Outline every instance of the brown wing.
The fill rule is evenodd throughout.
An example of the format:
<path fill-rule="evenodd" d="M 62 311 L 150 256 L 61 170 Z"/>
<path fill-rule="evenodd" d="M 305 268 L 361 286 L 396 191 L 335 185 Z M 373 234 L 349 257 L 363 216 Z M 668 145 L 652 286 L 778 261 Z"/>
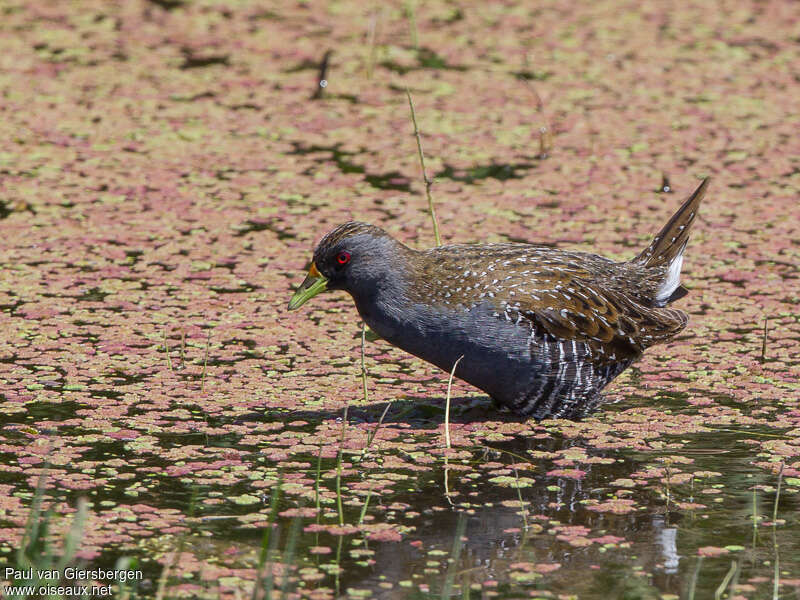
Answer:
<path fill-rule="evenodd" d="M 517 322 L 525 321 L 558 339 L 586 342 L 597 355 L 608 354 L 610 360 L 637 356 L 647 347 L 670 338 L 682 329 L 687 321 L 686 315 L 678 310 L 645 306 L 623 290 L 638 290 L 642 274 L 628 263 L 617 263 L 596 255 L 521 244 L 498 244 L 485 246 L 459 246 L 439 247 L 419 254 L 426 258 L 416 267 L 420 274 L 414 289 L 426 301 L 452 306 L 460 305 L 468 307 L 487 302 L 496 306 L 498 317 Z"/>
<path fill-rule="evenodd" d="M 685 327 L 687 320 L 685 313 L 674 309 L 645 307 L 621 292 L 609 290 L 595 281 L 587 282 L 576 274 L 562 271 L 553 278 L 551 287 L 543 288 L 541 274 L 538 281 L 539 289 L 515 294 L 501 299 L 502 308 L 515 320 L 520 315 L 556 338 L 584 342 L 593 350 L 592 354 L 606 354 L 612 360 L 638 356 L 645 348 L 671 338 Z"/>
<path fill-rule="evenodd" d="M 516 399 L 513 408 L 518 412 L 539 418 L 558 417 L 580 417 L 601 401 L 600 390 L 639 357 L 646 347 L 673 336 L 686 325 L 686 315 L 677 310 L 645 308 L 625 295 L 613 292 L 575 277 L 566 278 L 561 271 L 557 283 L 549 291 L 540 290 L 512 302 L 502 301 L 506 318 L 521 324 L 523 320 L 531 326 L 531 355 L 541 366 L 541 370 L 524 395 Z"/>

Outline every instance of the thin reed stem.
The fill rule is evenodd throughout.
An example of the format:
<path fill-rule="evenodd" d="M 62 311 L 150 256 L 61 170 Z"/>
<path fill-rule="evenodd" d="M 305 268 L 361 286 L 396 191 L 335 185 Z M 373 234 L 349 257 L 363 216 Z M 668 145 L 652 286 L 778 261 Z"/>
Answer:
<path fill-rule="evenodd" d="M 415 0 L 407 0 L 406 5 L 406 14 L 409 21 L 409 30 L 411 42 L 415 49 L 419 48 L 418 41 L 418 33 L 416 17 L 416 4 Z"/>
<path fill-rule="evenodd" d="M 515 462 L 512 456 L 512 466 L 517 484 L 516 487 L 519 503 L 520 501 L 520 507 L 522 510 L 522 514 L 524 526 L 524 530 L 527 531 L 529 528 L 527 517 L 528 513 L 527 507 L 527 503 L 523 500 L 519 483 L 519 477 Z"/>
<path fill-rule="evenodd" d="M 459 363 L 464 357 L 462 354 L 455 362 L 451 371 L 448 383 L 446 398 L 445 415 L 445 436 L 446 446 L 449 450 L 451 447 L 451 441 L 449 427 L 450 406 L 451 390 L 452 383 L 455 371 Z"/>
<path fill-rule="evenodd" d="M 406 87 L 406 92 L 409 104 L 411 116 L 414 127 L 414 134 L 416 138 L 419 158 L 421 167 L 427 200 L 433 226 L 435 241 L 437 246 L 441 246 L 441 240 L 439 232 L 438 221 L 436 216 L 435 209 L 431 193 L 431 189 L 433 182 L 427 175 L 424 158 L 424 154 L 421 142 L 421 137 L 416 118 L 415 110 L 410 91 Z"/>
<path fill-rule="evenodd" d="M 205 391 L 205 382 L 207 371 L 207 364 L 208 360 L 210 343 L 211 331 L 209 330 L 207 334 L 207 341 L 205 349 L 203 367 L 201 378 L 201 392 L 204 393 Z"/>
<path fill-rule="evenodd" d="M 698 556 L 697 559 L 696 566 L 690 581 L 689 584 L 687 596 L 687 600 L 695 600 L 695 592 L 700 570 L 702 565 L 703 560 L 703 556 Z"/>
<path fill-rule="evenodd" d="M 737 567 L 737 561 L 731 561 L 731 565 L 729 571 L 727 572 L 719 586 L 717 588 L 714 596 L 715 600 L 719 600 L 721 599 L 736 571 Z"/>
<path fill-rule="evenodd" d="M 256 577 L 251 598 L 253 600 L 259 600 L 259 592 L 264 588 L 264 597 L 271 598 L 272 594 L 272 567 L 271 556 L 277 544 L 278 533 L 276 521 L 282 484 L 282 477 L 280 474 L 278 480 L 272 491 L 268 521 L 262 537 L 262 541 L 259 555 L 258 566 L 256 570 Z M 275 528 L 275 535 L 273 535 L 273 525 Z M 265 573 L 269 568 L 269 574 Z"/>
<path fill-rule="evenodd" d="M 463 545 L 463 537 L 466 529 L 467 519 L 463 513 L 459 513 L 459 519 L 457 523 L 456 530 L 453 542 L 453 545 L 448 562 L 449 563 L 441 596 L 442 600 L 449 600 L 451 596 L 452 588 L 456 573 L 458 572 L 458 564 Z"/>
<path fill-rule="evenodd" d="M 168 367 L 171 372 L 173 371 L 170 355 L 170 349 L 168 344 L 167 331 L 166 327 L 163 331 L 163 339 L 164 347 L 166 355 Z"/>
<path fill-rule="evenodd" d="M 185 335 L 186 337 L 185 329 L 182 329 L 181 332 L 180 358 L 180 364 L 179 369 L 183 369 L 185 364 Z"/>
<path fill-rule="evenodd" d="M 295 558 L 297 543 L 301 529 L 302 517 L 297 517 L 293 518 L 282 560 L 284 572 L 281 587 L 281 599 L 285 600 L 288 594 L 290 585 L 290 576 Z"/>
<path fill-rule="evenodd" d="M 320 444 L 317 457 L 316 473 L 315 484 L 315 506 L 317 513 L 317 524 L 319 524 L 321 515 L 320 488 L 321 470 L 322 456 L 322 452 L 323 446 Z"/>
<path fill-rule="evenodd" d="M 772 521 L 774 526 L 777 520 L 778 509 L 780 497 L 782 481 L 783 473 L 785 465 L 785 462 L 781 462 L 781 463 L 778 475 L 778 480 L 776 494 L 773 509 Z"/>
<path fill-rule="evenodd" d="M 381 427 L 386 415 L 391 407 L 393 402 L 389 402 L 385 408 L 383 412 L 375 429 L 371 431 L 368 435 L 367 442 L 365 448 L 366 451 L 370 446 L 375 436 Z"/>
<path fill-rule="evenodd" d="M 336 485 L 337 505 L 339 521 L 339 526 L 344 526 L 344 516 L 342 500 L 341 487 L 342 462 L 343 454 L 343 450 L 349 405 L 345 405 L 342 422 L 342 430 L 340 440 L 340 445 L 337 457 L 337 471 L 335 485 Z"/>
<path fill-rule="evenodd" d="M 361 372 L 363 391 L 363 400 L 366 405 L 368 402 L 367 373 L 365 362 L 365 356 L 366 334 L 366 323 L 362 321 L 361 349 Z"/>
<path fill-rule="evenodd" d="M 755 483 L 752 488 L 752 542 L 753 550 L 755 550 L 756 543 L 757 539 L 757 525 L 758 521 L 757 508 L 757 491 Z"/>
<path fill-rule="evenodd" d="M 358 523 L 359 527 L 363 522 L 364 521 L 369 504 L 371 498 L 372 492 L 372 488 L 370 488 L 365 499 L 359 518 Z"/>

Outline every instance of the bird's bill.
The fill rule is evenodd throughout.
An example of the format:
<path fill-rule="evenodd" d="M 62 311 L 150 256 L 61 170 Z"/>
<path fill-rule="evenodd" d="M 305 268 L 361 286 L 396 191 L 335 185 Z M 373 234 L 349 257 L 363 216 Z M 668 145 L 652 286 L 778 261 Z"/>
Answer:
<path fill-rule="evenodd" d="M 312 262 L 307 276 L 295 292 L 288 305 L 288 310 L 294 310 L 300 307 L 307 301 L 321 292 L 326 290 L 328 281 L 326 277 L 321 274 L 317 269 L 316 265 Z"/>

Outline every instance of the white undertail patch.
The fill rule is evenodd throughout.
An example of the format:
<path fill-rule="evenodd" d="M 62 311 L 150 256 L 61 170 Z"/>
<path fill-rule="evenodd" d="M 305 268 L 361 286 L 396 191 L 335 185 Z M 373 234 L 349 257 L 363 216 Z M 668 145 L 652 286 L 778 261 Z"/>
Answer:
<path fill-rule="evenodd" d="M 680 276 L 683 260 L 683 249 L 672 261 L 669 265 L 664 281 L 658 289 L 655 299 L 657 303 L 661 305 L 665 304 L 668 298 L 673 294 L 680 284 Z"/>

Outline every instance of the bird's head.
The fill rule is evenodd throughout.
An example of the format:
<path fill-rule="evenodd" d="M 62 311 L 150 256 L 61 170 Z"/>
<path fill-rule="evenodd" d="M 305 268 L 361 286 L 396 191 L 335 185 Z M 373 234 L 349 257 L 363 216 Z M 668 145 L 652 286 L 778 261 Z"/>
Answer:
<path fill-rule="evenodd" d="M 394 273 L 398 253 L 408 249 L 378 227 L 360 222 L 349 222 L 337 227 L 322 238 L 314 252 L 313 259 L 306 278 L 296 290 L 288 305 L 288 310 L 295 310 L 311 298 L 325 290 L 345 290 L 355 298 L 366 298 L 378 291 Z"/>

